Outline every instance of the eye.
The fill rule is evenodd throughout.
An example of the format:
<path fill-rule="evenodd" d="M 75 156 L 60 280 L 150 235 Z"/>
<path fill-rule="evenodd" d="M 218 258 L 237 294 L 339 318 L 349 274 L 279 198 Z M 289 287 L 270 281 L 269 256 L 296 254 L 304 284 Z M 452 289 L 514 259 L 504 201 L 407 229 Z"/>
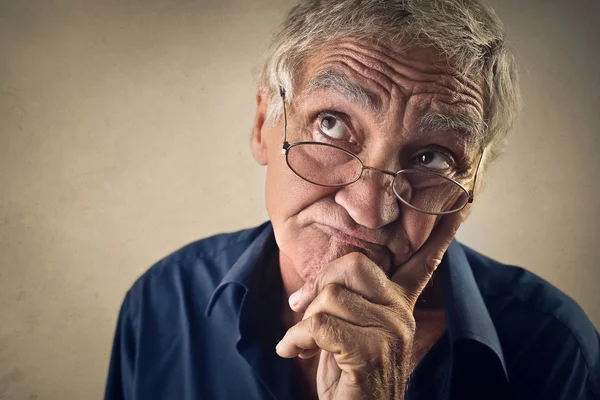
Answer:
<path fill-rule="evenodd" d="M 343 122 L 337 117 L 331 114 L 323 114 L 320 121 L 320 131 L 324 134 L 333 139 L 344 139 L 348 134 L 347 129 Z"/>
<path fill-rule="evenodd" d="M 427 151 L 416 156 L 415 161 L 418 166 L 422 166 L 430 169 L 439 170 L 445 170 L 450 168 L 454 164 L 451 160 L 451 157 L 444 153 L 437 151 Z"/>

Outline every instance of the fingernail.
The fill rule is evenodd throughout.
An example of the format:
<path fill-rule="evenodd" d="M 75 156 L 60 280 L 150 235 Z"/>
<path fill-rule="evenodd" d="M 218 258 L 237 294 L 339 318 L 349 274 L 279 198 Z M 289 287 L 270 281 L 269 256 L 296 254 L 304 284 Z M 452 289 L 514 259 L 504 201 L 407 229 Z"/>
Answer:
<path fill-rule="evenodd" d="M 289 298 L 289 304 L 292 309 L 294 309 L 298 304 L 299 303 L 301 294 L 300 291 L 295 291 Z"/>
<path fill-rule="evenodd" d="M 282 342 L 282 340 L 277 344 L 275 349 L 277 350 L 275 351 L 278 351 L 280 346 Z"/>

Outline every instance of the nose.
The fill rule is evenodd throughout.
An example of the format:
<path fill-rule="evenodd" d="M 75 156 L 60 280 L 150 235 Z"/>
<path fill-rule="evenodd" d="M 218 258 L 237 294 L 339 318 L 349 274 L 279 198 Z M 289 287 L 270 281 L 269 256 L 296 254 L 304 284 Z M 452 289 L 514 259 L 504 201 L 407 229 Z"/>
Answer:
<path fill-rule="evenodd" d="M 360 178 L 357 182 L 339 189 L 335 196 L 335 201 L 346 209 L 355 222 L 370 229 L 378 229 L 396 220 L 400 214 L 400 209 L 398 201 L 391 188 L 392 176 L 386 172 L 373 168 L 367 167 Z"/>

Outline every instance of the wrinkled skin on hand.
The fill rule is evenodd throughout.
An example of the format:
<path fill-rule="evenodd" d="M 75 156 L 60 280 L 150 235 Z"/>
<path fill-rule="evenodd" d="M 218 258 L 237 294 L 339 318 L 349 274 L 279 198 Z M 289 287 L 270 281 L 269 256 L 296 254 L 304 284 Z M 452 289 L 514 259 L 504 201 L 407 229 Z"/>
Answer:
<path fill-rule="evenodd" d="M 317 374 L 317 391 L 320 399 L 403 399 L 407 380 L 413 368 L 413 345 L 416 328 L 414 309 L 418 298 L 436 269 L 458 228 L 468 213 L 468 207 L 459 213 L 442 217 L 427 242 L 390 277 L 364 254 L 355 252 L 347 254 L 331 262 L 313 280 L 309 281 L 289 298 L 290 306 L 295 312 L 304 313 L 302 321 L 289 329 L 275 350 L 281 357 L 290 358 L 296 357 L 309 358 L 320 353 Z"/>

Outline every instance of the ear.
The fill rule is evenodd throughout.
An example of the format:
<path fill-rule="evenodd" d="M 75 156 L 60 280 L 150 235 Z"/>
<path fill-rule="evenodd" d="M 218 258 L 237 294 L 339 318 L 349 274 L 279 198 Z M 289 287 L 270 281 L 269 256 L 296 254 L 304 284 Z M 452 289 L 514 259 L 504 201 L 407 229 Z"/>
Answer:
<path fill-rule="evenodd" d="M 254 157 L 257 162 L 262 165 L 268 165 L 267 137 L 268 124 L 266 121 L 266 117 L 268 109 L 268 90 L 264 88 L 259 88 L 256 97 L 257 108 L 255 120 L 251 136 L 251 150 Z"/>

